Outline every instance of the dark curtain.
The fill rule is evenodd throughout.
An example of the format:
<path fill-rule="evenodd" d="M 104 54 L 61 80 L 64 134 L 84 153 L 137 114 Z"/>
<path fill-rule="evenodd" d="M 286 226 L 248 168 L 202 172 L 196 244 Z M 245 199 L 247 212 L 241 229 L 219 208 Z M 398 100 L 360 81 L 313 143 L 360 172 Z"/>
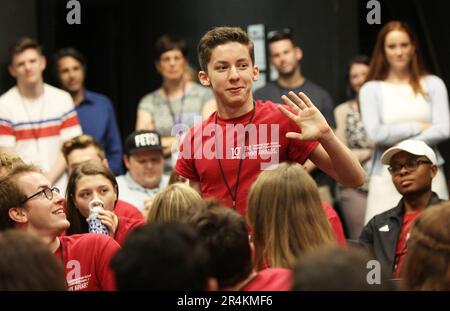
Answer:
<path fill-rule="evenodd" d="M 165 1 L 81 0 L 81 25 L 67 25 L 66 16 L 69 11 L 66 7 L 67 0 L 37 1 L 39 38 L 46 48 L 49 58 L 56 49 L 67 46 L 74 46 L 83 52 L 88 60 L 87 87 L 107 95 L 112 99 L 115 106 L 121 132 L 123 137 L 133 130 L 135 121 L 137 103 L 142 96 L 158 87 L 162 81 L 154 69 L 153 44 L 158 36 L 167 32 L 177 33 L 185 38 L 190 46 L 189 55 L 190 62 L 198 68 L 196 57 L 196 45 L 202 34 L 212 27 L 220 25 L 236 25 L 245 28 L 250 24 L 264 23 L 267 29 L 279 29 L 291 26 L 297 39 L 305 50 L 305 60 L 301 67 L 308 77 L 328 89 L 338 103 L 342 101 L 345 91 L 344 73 L 347 59 L 356 53 L 358 49 L 357 0 L 342 1 L 336 0 L 303 1 L 295 2 L 284 0 L 279 1 L 237 0 L 219 1 L 215 0 Z M 48 69 L 45 79 L 56 84 L 52 71 Z"/>
<path fill-rule="evenodd" d="M 267 30 L 279 29 L 291 26 L 294 30 L 294 36 L 305 52 L 302 69 L 307 77 L 326 88 L 331 94 L 337 104 L 345 99 L 345 74 L 348 58 L 360 52 L 370 55 L 380 25 L 368 25 L 366 21 L 367 10 L 367 0 L 325 0 L 305 1 L 273 0 L 269 1 L 251 0 L 188 0 L 143 1 L 131 0 L 81 0 L 81 25 L 68 25 L 66 21 L 68 0 L 16 0 L 0 1 L 0 11 L 5 25 L 0 60 L 3 68 L 0 78 L 0 90 L 5 91 L 13 81 L 7 77 L 6 70 L 7 57 L 5 52 L 13 37 L 25 34 L 36 36 L 45 47 L 45 52 L 49 60 L 49 68 L 46 72 L 46 81 L 56 84 L 52 71 L 52 55 L 59 47 L 74 46 L 86 55 L 88 61 L 87 88 L 109 95 L 114 104 L 123 138 L 134 129 L 137 103 L 143 95 L 158 87 L 161 81 L 154 68 L 152 47 L 157 37 L 166 32 L 175 32 L 186 38 L 190 46 L 189 57 L 192 64 L 197 67 L 195 48 L 200 36 L 211 27 L 221 25 L 237 25 L 245 28 L 250 24 L 265 24 Z M 430 71 L 440 76 L 450 88 L 450 25 L 446 19 L 450 10 L 450 1 L 440 0 L 380 0 L 382 24 L 395 18 L 408 22 L 418 34 L 424 56 Z M 440 145 L 446 160 L 450 164 L 450 144 L 446 142 Z"/>

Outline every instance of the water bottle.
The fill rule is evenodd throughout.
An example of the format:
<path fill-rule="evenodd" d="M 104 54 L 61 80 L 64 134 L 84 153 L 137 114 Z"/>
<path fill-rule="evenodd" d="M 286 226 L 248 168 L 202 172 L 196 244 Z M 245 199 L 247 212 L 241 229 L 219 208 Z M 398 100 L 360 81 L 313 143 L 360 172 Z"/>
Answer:
<path fill-rule="evenodd" d="M 102 234 L 109 235 L 109 231 L 107 227 L 101 223 L 100 219 L 98 218 L 98 214 L 100 210 L 104 209 L 104 204 L 101 200 L 97 199 L 93 199 L 93 200 L 89 202 L 89 215 L 87 219 L 88 224 L 89 228 L 89 233 L 98 233 Z"/>

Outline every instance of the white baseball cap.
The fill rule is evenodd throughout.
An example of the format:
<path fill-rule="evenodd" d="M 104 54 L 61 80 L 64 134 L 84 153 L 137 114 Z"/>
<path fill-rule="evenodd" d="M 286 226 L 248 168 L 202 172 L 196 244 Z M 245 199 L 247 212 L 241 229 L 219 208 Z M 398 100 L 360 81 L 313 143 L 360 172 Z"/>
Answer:
<path fill-rule="evenodd" d="M 398 144 L 388 149 L 382 154 L 381 158 L 382 164 L 389 165 L 392 157 L 399 152 L 404 151 L 414 155 L 421 156 L 425 156 L 435 165 L 437 165 L 437 160 L 436 155 L 432 148 L 430 148 L 427 144 L 422 141 L 414 140 L 404 140 Z"/>

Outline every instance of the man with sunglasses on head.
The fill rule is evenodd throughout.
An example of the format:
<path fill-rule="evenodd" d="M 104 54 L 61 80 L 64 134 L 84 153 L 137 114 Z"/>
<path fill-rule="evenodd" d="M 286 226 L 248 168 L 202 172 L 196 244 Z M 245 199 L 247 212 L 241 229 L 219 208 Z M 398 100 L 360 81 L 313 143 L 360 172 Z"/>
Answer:
<path fill-rule="evenodd" d="M 311 100 L 323 115 L 328 123 L 332 128 L 336 127 L 333 110 L 334 106 L 333 101 L 329 93 L 321 87 L 303 76 L 300 62 L 303 58 L 303 50 L 294 42 L 292 29 L 286 27 L 285 29 L 272 31 L 268 33 L 267 37 L 268 43 L 268 51 L 271 65 L 278 71 L 278 79 L 268 82 L 265 86 L 255 91 L 254 96 L 255 100 L 268 100 L 277 103 L 282 103 L 281 96 L 291 91 L 297 94 L 301 92 L 305 93 Z M 334 181 L 327 175 L 313 164 L 312 161 L 307 161 L 304 166 L 318 184 L 321 197 L 330 202 L 334 186 Z"/>
<path fill-rule="evenodd" d="M 386 268 L 393 272 L 394 277 L 399 277 L 407 249 L 407 242 L 411 226 L 415 219 L 428 207 L 442 201 L 432 190 L 432 179 L 437 175 L 437 159 L 433 150 L 422 141 L 406 140 L 384 152 L 381 158 L 382 164 L 389 165 L 388 169 L 391 174 L 393 183 L 402 198 L 396 207 L 373 217 L 364 228 L 359 240 Z"/>
<path fill-rule="evenodd" d="M 9 172 L 0 177 L 0 231 L 15 229 L 27 232 L 39 238 L 47 244 L 63 266 L 68 290 L 76 291 L 83 290 L 115 290 L 114 274 L 108 265 L 111 259 L 119 249 L 119 245 L 110 237 L 102 234 L 81 234 L 69 236 L 63 236 L 64 232 L 69 228 L 70 224 L 67 219 L 63 208 L 64 198 L 57 187 L 51 187 L 51 183 L 42 173 L 40 169 L 32 165 L 23 165 L 14 166 Z"/>

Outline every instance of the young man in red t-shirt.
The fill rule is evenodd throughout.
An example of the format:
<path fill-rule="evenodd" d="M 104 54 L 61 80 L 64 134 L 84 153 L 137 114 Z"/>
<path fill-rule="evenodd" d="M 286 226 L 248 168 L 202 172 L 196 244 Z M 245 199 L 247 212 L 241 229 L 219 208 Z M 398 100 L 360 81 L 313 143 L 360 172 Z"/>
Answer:
<path fill-rule="evenodd" d="M 199 61 L 202 69 L 199 73 L 199 78 L 202 85 L 211 87 L 214 93 L 218 110 L 201 124 L 190 129 L 181 145 L 179 157 L 175 169 L 183 177 L 188 179 L 190 184 L 201 192 L 204 197 L 216 197 L 243 215 L 245 214 L 248 189 L 261 170 L 282 161 L 294 161 L 303 164 L 308 158 L 322 170 L 342 184 L 355 187 L 363 183 L 364 173 L 358 161 L 353 155 L 337 138 L 321 113 L 303 92 L 298 96 L 292 92 L 282 98 L 289 107 L 272 103 L 253 100 L 252 90 L 253 82 L 258 79 L 259 69 L 254 64 L 253 44 L 246 33 L 242 29 L 233 27 L 217 27 L 206 33 L 200 41 L 198 48 Z"/>
<path fill-rule="evenodd" d="M 437 159 L 433 150 L 422 141 L 406 140 L 384 152 L 381 158 L 382 163 L 387 165 L 392 177 L 392 181 L 399 193 L 403 196 L 397 206 L 372 218 L 364 228 L 359 240 L 384 266 L 385 270 L 392 271 L 395 277 L 399 277 L 407 249 L 407 242 L 411 226 L 415 219 L 429 206 L 441 202 L 436 193 L 432 192 L 432 180 L 437 173 Z"/>
<path fill-rule="evenodd" d="M 47 244 L 61 262 L 64 268 L 68 290 L 115 290 L 115 284 L 114 275 L 109 267 L 109 263 L 112 257 L 119 250 L 119 245 L 110 237 L 99 234 L 84 234 L 69 236 L 60 236 L 71 225 L 66 218 L 63 206 L 64 198 L 57 188 L 51 188 L 50 182 L 37 167 L 30 165 L 18 165 L 0 178 L 0 231 L 13 228 L 27 232 L 41 239 Z"/>

